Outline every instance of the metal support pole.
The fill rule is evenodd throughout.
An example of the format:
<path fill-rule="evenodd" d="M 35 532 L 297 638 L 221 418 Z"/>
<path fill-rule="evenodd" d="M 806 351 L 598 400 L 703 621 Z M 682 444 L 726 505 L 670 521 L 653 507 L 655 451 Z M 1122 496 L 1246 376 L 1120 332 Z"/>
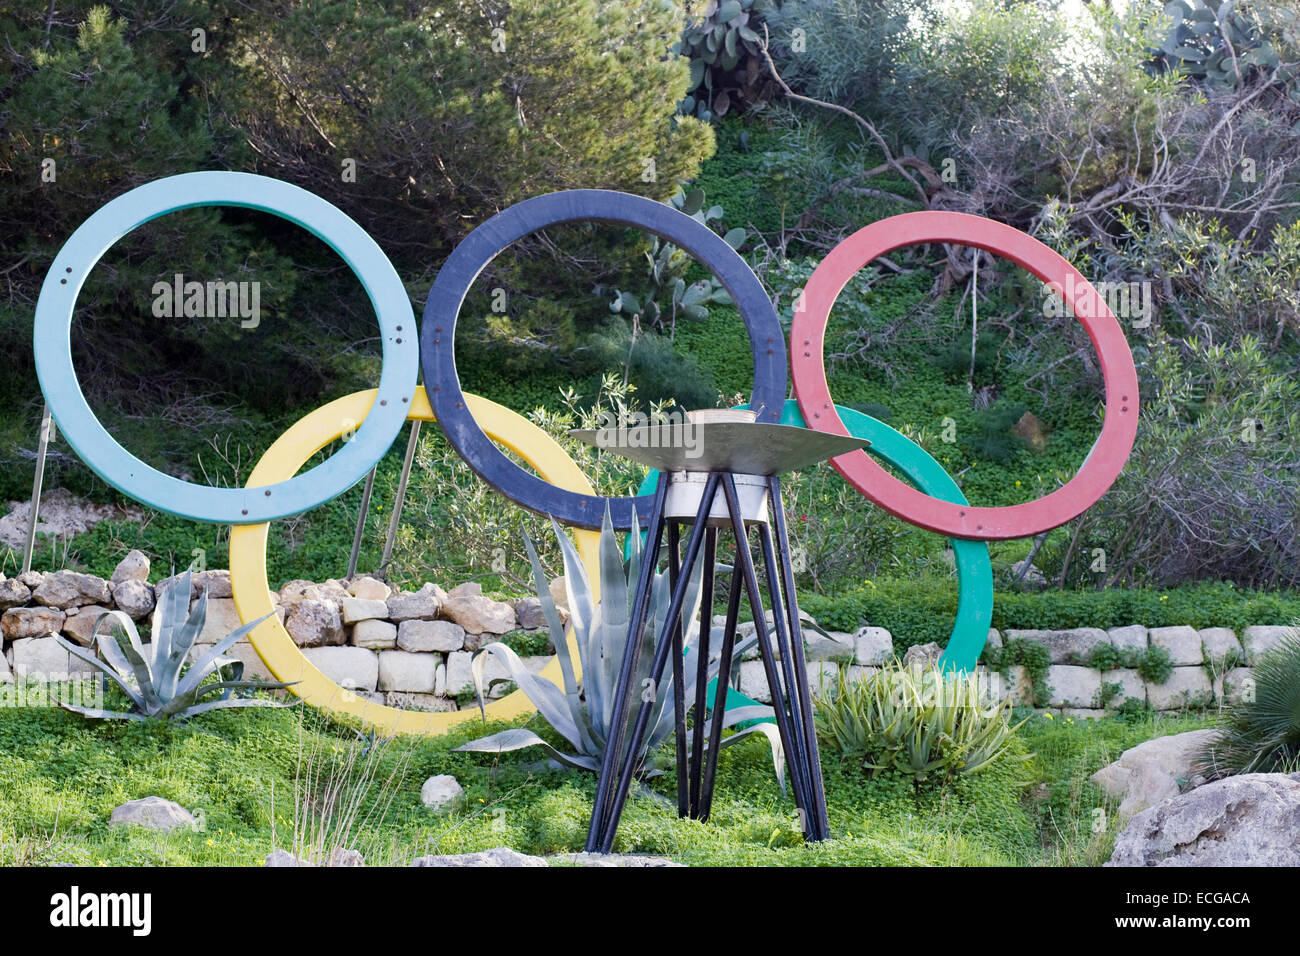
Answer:
<path fill-rule="evenodd" d="M 766 676 L 773 699 L 773 707 L 780 737 L 786 752 L 797 807 L 804 812 L 806 820 L 809 812 L 807 768 L 801 758 L 803 749 L 795 740 L 795 730 L 788 719 L 782 696 L 781 679 L 775 661 L 773 649 L 768 637 L 760 593 L 734 479 L 730 474 L 722 474 L 722 485 L 737 540 L 736 564 L 741 574 L 753 613 L 757 636 Z"/>
<path fill-rule="evenodd" d="M 708 518 L 721 476 L 713 472 L 706 481 L 701 501 L 682 562 L 682 572 L 672 593 L 664 624 L 664 632 L 658 637 L 649 675 L 652 687 L 656 688 L 662 677 L 669 653 L 675 648 L 671 636 L 680 619 L 686 590 L 703 541 Z M 627 751 L 613 796 L 607 824 L 598 847 L 598 852 L 607 853 L 612 850 L 618 822 L 630 791 L 640 760 L 640 749 L 646 737 L 653 702 L 643 698 L 638 709 L 635 725 L 628 739 Z M 629 650 L 636 654 L 625 654 L 624 662 L 633 656 L 639 657 L 640 646 L 639 629 L 629 633 Z M 684 726 L 677 726 L 678 735 L 685 735 Z"/>
<path fill-rule="evenodd" d="M 686 817 L 689 813 L 688 757 L 685 727 L 686 714 L 684 664 L 684 626 L 679 613 L 675 624 L 669 621 L 671 634 L 673 673 L 673 702 L 675 726 L 677 731 L 674 735 L 678 806 L 679 816 Z M 671 591 L 676 591 L 681 573 L 681 563 L 678 521 L 670 521 L 667 526 L 668 538 L 669 586 Z M 694 569 L 687 569 L 687 577 L 691 574 Z"/>
<path fill-rule="evenodd" d="M 692 730 L 688 808 L 690 816 L 699 817 L 707 690 L 711 647 L 712 623 L 717 540 L 717 529 L 708 526 L 705 537 L 701 591 L 701 629 L 696 649 L 697 657 L 697 671 L 695 693 L 695 721 Z M 714 708 L 720 707 L 717 696 L 721 693 L 724 703 L 727 690 L 725 683 L 716 683 Z"/>
<path fill-rule="evenodd" d="M 704 756 L 705 761 L 700 799 L 699 820 L 707 820 L 710 813 L 722 732 L 722 719 L 730 689 L 729 684 L 733 662 L 735 638 L 739 619 L 739 609 L 742 589 L 738 580 L 739 570 L 733 562 L 720 657 L 719 669 L 716 681 L 708 748 Z"/>
<path fill-rule="evenodd" d="M 358 559 L 374 484 L 377 465 L 370 470 L 365 481 L 348 567 L 347 576 L 350 580 L 356 573 Z"/>
<path fill-rule="evenodd" d="M 781 572 L 786 610 L 791 626 L 791 647 L 796 675 L 806 693 L 802 698 L 800 717 L 809 748 L 812 796 L 814 801 L 814 819 L 821 834 L 813 839 L 829 839 L 830 831 L 825 799 L 824 786 L 807 674 L 801 625 L 794 582 L 785 515 L 782 504 L 779 477 L 772 476 L 768 478 L 769 512 L 773 515 L 775 544 Z"/>
<path fill-rule="evenodd" d="M 31 570 L 40 500 L 42 492 L 44 470 L 49 442 L 55 438 L 56 428 L 49 406 L 44 404 L 38 440 L 38 445 L 32 491 L 29 510 L 29 525 L 23 555 L 21 573 L 26 573 Z"/>
<path fill-rule="evenodd" d="M 414 456 L 417 448 L 422 422 L 418 419 L 411 421 L 411 428 L 386 537 L 379 570 L 380 576 L 386 576 L 391 558 L 397 531 L 399 526 Z"/>
<path fill-rule="evenodd" d="M 655 493 L 648 522 L 646 544 L 641 553 L 641 563 L 629 623 L 628 647 L 621 665 L 614 697 L 614 705 L 607 731 L 607 741 L 593 803 L 593 813 L 585 846 L 587 852 L 599 852 L 609 817 L 608 808 L 614 785 L 615 768 L 622 751 L 632 688 L 632 679 L 639 665 L 642 632 L 650 601 L 650 594 L 665 524 L 664 508 L 669 477 L 661 473 Z"/>

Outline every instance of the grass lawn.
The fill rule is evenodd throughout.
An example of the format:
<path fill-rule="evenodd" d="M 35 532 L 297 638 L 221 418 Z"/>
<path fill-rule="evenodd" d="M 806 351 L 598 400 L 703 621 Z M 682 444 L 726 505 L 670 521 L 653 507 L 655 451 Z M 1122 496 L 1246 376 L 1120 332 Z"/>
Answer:
<path fill-rule="evenodd" d="M 350 728 L 303 708 L 207 713 L 183 728 L 93 721 L 57 710 L 0 708 L 0 865 L 70 863 L 85 865 L 258 865 L 273 848 L 295 849 L 295 813 L 299 839 L 324 850 L 342 845 L 362 851 L 369 863 L 405 864 L 416 855 L 473 851 L 503 845 L 543 855 L 582 849 L 595 777 L 574 772 L 538 769 L 528 752 L 501 757 L 451 753 L 452 748 L 487 731 L 477 722 L 441 738 L 367 741 Z M 806 847 L 798 835 L 794 804 L 777 790 L 765 742 L 752 738 L 722 754 L 712 819 L 706 823 L 678 820 L 674 808 L 644 796 L 628 803 L 616 850 L 667 856 L 694 865 L 1098 865 L 1108 858 L 1115 834 L 1113 810 L 1087 776 L 1142 740 L 1209 725 L 1208 715 L 1148 716 L 1088 721 L 1035 716 L 1019 730 L 1021 760 L 1008 761 L 945 789 L 917 794 L 909 781 L 884 777 L 872 780 L 823 753 L 828 803 L 834 840 Z M 201 818 L 203 829 L 166 834 L 107 825 L 114 806 L 152 793 L 176 801 Z M 420 785 L 429 775 L 453 773 L 467 792 L 464 806 L 438 814 L 420 804 Z M 655 783 L 662 794 L 674 791 L 671 776 Z M 549 737 L 545 722 L 534 716 L 529 726 Z"/>

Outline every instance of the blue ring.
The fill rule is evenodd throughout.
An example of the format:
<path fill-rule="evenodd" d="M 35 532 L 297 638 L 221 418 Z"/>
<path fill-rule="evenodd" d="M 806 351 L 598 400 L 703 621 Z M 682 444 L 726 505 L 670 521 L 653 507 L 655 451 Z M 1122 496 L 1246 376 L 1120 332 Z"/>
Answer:
<path fill-rule="evenodd" d="M 612 524 L 619 529 L 630 528 L 633 507 L 642 519 L 651 511 L 651 496 L 610 498 L 580 494 L 557 488 L 516 465 L 489 440 L 466 408 L 456 367 L 454 345 L 456 321 L 470 286 L 491 260 L 514 241 L 548 226 L 577 221 L 595 221 L 639 228 L 673 242 L 713 272 L 731 296 L 748 330 L 754 366 L 754 386 L 750 402 L 762 421 L 779 422 L 787 392 L 788 370 L 784 332 L 766 291 L 743 258 L 708 227 L 668 205 L 635 195 L 605 190 L 573 190 L 543 195 L 511 206 L 479 225 L 455 248 L 436 277 L 426 303 L 421 324 L 421 360 L 425 381 L 440 427 L 455 449 L 481 478 L 521 506 L 577 527 L 599 529 L 606 506 L 610 509 Z"/>
<path fill-rule="evenodd" d="M 413 311 L 401 279 L 378 245 L 357 223 L 328 202 L 303 189 L 281 181 L 252 174 L 209 171 L 172 176 L 134 188 L 100 208 L 77 229 L 58 252 L 42 287 L 35 311 L 34 344 L 36 370 L 44 397 L 64 437 L 84 462 L 104 480 L 128 496 L 160 510 L 199 521 L 241 524 L 262 523 L 305 511 L 339 495 L 361 479 L 385 453 L 404 425 L 418 377 L 418 350 Z M 259 488 L 219 488 L 183 481 L 152 468 L 119 445 L 93 414 L 78 383 L 71 352 L 71 325 L 77 297 L 84 281 L 105 251 L 131 230 L 167 213 L 193 207 L 214 205 L 244 207 L 272 213 L 305 228 L 330 246 L 351 268 L 367 292 L 380 324 L 383 360 L 377 401 L 350 441 L 321 464 L 289 480 Z"/>

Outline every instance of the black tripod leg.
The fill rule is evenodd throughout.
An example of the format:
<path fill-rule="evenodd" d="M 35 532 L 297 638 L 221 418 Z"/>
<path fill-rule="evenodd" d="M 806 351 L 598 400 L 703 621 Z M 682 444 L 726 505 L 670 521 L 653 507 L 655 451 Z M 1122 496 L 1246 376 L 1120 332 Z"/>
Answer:
<path fill-rule="evenodd" d="M 630 700 L 632 678 L 639 665 L 641 641 L 630 639 L 624 654 L 616 687 L 606 749 L 603 756 L 594 799 L 592 816 L 585 848 L 589 852 L 597 851 L 609 819 L 608 811 L 624 739 Z M 647 527 L 648 535 L 642 557 L 629 623 L 630 634 L 641 635 L 650 603 L 650 593 L 664 529 L 664 505 L 669 479 L 668 474 L 661 474 L 655 493 Z"/>
<path fill-rule="evenodd" d="M 672 640 L 673 706 L 674 707 L 677 792 L 679 817 L 686 817 L 689 813 L 689 800 L 686 714 L 684 680 L 684 644 L 683 623 L 679 614 L 676 625 L 671 629 Z M 670 521 L 668 525 L 669 574 L 670 589 L 675 591 L 680 577 L 679 527 L 676 521 Z"/>
<path fill-rule="evenodd" d="M 723 474 L 722 479 L 723 490 L 726 497 L 737 542 L 736 565 L 740 569 L 753 614 L 762 659 L 768 684 L 771 690 L 780 739 L 787 755 L 798 754 L 794 741 L 793 730 L 785 708 L 779 705 L 782 693 L 781 682 L 772 647 L 768 637 L 762 602 L 734 479 L 730 474 Z M 792 759 L 789 763 L 791 781 L 797 807 L 805 813 L 805 820 L 809 811 L 804 766 L 797 767 Z"/>
<path fill-rule="evenodd" d="M 803 724 L 810 762 L 813 815 L 809 821 L 811 838 L 815 840 L 829 839 L 830 832 L 814 717 L 808 685 L 802 631 L 797 603 L 784 509 L 782 504 L 779 479 L 773 476 L 768 478 L 769 508 L 774 524 L 775 540 L 782 576 L 786 611 L 791 627 L 791 646 L 796 675 L 804 692 L 801 698 L 799 718 Z"/>
<path fill-rule="evenodd" d="M 710 814 L 712 798 L 722 731 L 722 720 L 729 694 L 736 634 L 742 590 L 739 571 L 733 565 L 727 609 L 714 699 L 710 717 L 709 745 L 705 754 L 705 766 L 702 781 L 698 819 L 707 820 Z"/>
<path fill-rule="evenodd" d="M 795 664 L 790 632 L 787 626 L 786 608 L 778 578 L 777 559 L 769 526 L 763 523 L 759 527 L 760 543 L 764 561 L 769 594 L 772 603 L 776 641 L 787 691 L 786 699 L 780 705 L 788 708 L 795 750 L 790 756 L 792 764 L 797 761 L 802 769 L 800 775 L 811 784 L 812 777 L 809 762 L 809 747 L 802 719 L 802 706 L 807 694 L 806 669 L 801 677 Z M 801 821 L 803 835 L 807 838 L 816 828 L 810 816 Z M 815 799 L 808 786 L 804 792 L 808 800 L 806 814 L 815 814 Z M 775 694 L 773 704 L 777 706 Z"/>
<path fill-rule="evenodd" d="M 712 630 L 712 615 L 717 542 L 717 528 L 707 527 L 704 548 L 701 593 L 701 613 L 700 632 L 696 650 L 696 680 L 689 783 L 689 815 L 697 818 L 700 813 L 700 797 L 704 750 L 704 732 L 707 703 L 707 691 Z M 720 693 L 725 700 L 726 685 L 719 682 L 715 687 L 715 703 Z"/>
<path fill-rule="evenodd" d="M 664 625 L 664 632 L 657 637 L 655 654 L 650 669 L 650 686 L 656 696 L 669 653 L 673 647 L 671 636 L 674 627 L 679 623 L 686 590 L 704 537 L 705 525 L 718 485 L 718 475 L 711 474 L 705 484 L 703 496 L 688 542 L 677 584 L 673 590 Z M 622 771 L 611 794 L 608 822 L 599 841 L 598 851 L 608 853 L 612 848 L 619 820 L 641 760 L 640 751 L 648 732 L 649 719 L 654 706 L 654 698 L 647 700 L 642 697 L 633 731 L 629 736 Z M 629 631 L 629 640 L 639 651 L 641 630 Z"/>

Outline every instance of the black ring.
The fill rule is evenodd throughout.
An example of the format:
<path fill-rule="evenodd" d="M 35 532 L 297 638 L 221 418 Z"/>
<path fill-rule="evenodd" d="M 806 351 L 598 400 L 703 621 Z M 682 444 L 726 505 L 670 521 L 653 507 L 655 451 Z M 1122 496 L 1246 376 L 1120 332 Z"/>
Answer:
<path fill-rule="evenodd" d="M 616 529 L 630 528 L 633 506 L 643 522 L 650 509 L 652 496 L 609 498 L 579 494 L 557 488 L 516 465 L 485 435 L 466 407 L 455 363 L 455 324 L 466 295 L 477 276 L 495 256 L 518 239 L 549 226 L 576 221 L 596 221 L 639 228 L 675 243 L 712 271 L 731 296 L 748 331 L 754 365 L 754 386 L 750 401 L 760 420 L 779 423 L 786 398 L 788 369 L 784 333 L 764 287 L 742 257 L 708 227 L 668 205 L 634 195 L 608 190 L 571 190 L 534 197 L 503 210 L 476 228 L 456 247 L 438 273 L 426 301 L 421 324 L 421 359 L 423 374 L 439 426 L 460 455 L 481 478 L 521 506 L 573 526 L 598 529 L 607 504 Z"/>

